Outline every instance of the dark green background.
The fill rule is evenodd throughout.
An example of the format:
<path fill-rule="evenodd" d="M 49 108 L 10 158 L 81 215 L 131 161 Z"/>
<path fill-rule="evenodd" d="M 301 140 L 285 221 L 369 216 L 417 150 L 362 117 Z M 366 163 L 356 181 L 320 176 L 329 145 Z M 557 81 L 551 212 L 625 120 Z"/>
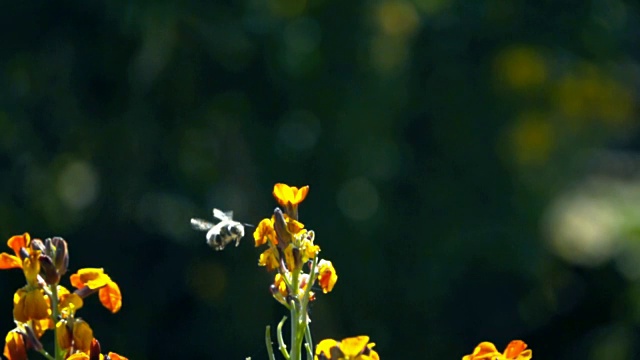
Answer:
<path fill-rule="evenodd" d="M 271 214 L 276 204 L 270 195 L 274 182 L 311 186 L 310 194 L 301 207 L 301 222 L 315 231 L 322 257 L 333 261 L 340 278 L 332 294 L 318 296 L 311 313 L 314 340 L 368 334 L 383 359 L 459 359 L 481 341 L 490 339 L 501 349 L 512 339 L 525 339 L 537 359 L 640 359 L 640 281 L 640 193 L 638 189 L 637 126 L 640 20 L 637 3 L 618 0 L 571 1 L 349 0 L 133 1 L 5 1 L 0 12 L 0 234 L 3 239 L 27 231 L 35 237 L 63 236 L 70 244 L 72 272 L 82 267 L 103 267 L 124 292 L 123 309 L 114 316 L 100 306 L 96 296 L 80 311 L 104 347 L 134 359 L 265 359 L 264 326 L 275 325 L 286 312 L 267 292 L 273 276 L 257 266 L 258 253 L 249 234 L 239 247 L 216 253 L 206 246 L 203 234 L 190 229 L 189 217 L 209 217 L 212 207 L 235 211 L 236 219 L 255 224 Z M 12 294 L 23 282 L 17 270 L 0 274 L 1 331 L 11 330 Z M 556 246 L 573 238 L 567 248 Z"/>

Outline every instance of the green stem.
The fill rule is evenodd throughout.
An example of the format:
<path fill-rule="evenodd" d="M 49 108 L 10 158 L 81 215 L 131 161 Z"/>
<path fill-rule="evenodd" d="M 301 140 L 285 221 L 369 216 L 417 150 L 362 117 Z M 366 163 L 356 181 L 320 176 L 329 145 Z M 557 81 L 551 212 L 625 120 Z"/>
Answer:
<path fill-rule="evenodd" d="M 269 325 L 266 328 L 265 337 L 265 341 L 269 358 L 269 360 L 275 360 L 275 356 L 273 350 L 273 344 L 271 340 L 271 329 Z"/>
<path fill-rule="evenodd" d="M 300 353 L 301 353 L 298 343 L 297 339 L 298 335 L 298 326 L 299 322 L 298 317 L 298 311 L 295 300 L 291 300 L 290 304 L 291 306 L 291 343 L 290 341 L 291 351 L 290 355 L 292 360 L 301 360 Z M 296 283 L 298 281 L 293 281 Z"/>
<path fill-rule="evenodd" d="M 308 321 L 305 330 L 305 338 L 306 342 L 305 346 L 307 350 L 307 355 L 308 360 L 312 360 L 313 358 L 313 343 L 310 330 L 309 324 Z"/>
<path fill-rule="evenodd" d="M 43 349 L 38 352 L 41 354 L 45 357 L 50 360 L 55 360 L 55 358 L 50 355 L 46 350 Z"/>
<path fill-rule="evenodd" d="M 53 331 L 54 329 L 54 352 L 55 360 L 63 360 L 62 350 L 57 340 L 58 339 L 57 334 L 57 327 L 54 325 L 57 323 L 58 315 L 58 297 L 57 284 L 50 285 L 51 293 L 51 308 L 52 312 L 51 315 L 54 326 Z"/>
<path fill-rule="evenodd" d="M 277 340 L 278 338 L 279 349 L 285 358 L 285 359 L 289 360 L 290 358 L 289 354 L 287 351 L 287 347 L 285 343 L 284 342 L 282 334 L 282 328 L 287 318 L 285 315 L 278 325 L 277 330 Z"/>

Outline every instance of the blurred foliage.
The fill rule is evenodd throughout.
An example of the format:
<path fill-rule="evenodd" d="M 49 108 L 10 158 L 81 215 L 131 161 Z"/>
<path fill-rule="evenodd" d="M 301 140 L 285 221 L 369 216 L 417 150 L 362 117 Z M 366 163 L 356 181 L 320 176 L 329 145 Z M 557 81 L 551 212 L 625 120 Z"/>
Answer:
<path fill-rule="evenodd" d="M 277 323 L 283 313 L 266 289 L 272 279 L 256 265 L 258 253 L 248 236 L 239 247 L 216 253 L 205 246 L 203 234 L 190 230 L 189 217 L 208 217 L 212 207 L 232 209 L 239 220 L 255 224 L 275 207 L 269 194 L 275 182 L 312 186 L 302 209 L 307 226 L 315 230 L 324 255 L 332 259 L 340 278 L 331 297 L 320 297 L 312 310 L 314 339 L 369 334 L 382 358 L 459 359 L 483 339 L 502 344 L 518 337 L 526 341 L 537 359 L 639 359 L 640 279 L 637 260 L 640 256 L 638 96 L 640 14 L 637 3 L 618 0 L 571 1 L 427 0 L 258 0 L 208 2 L 130 1 L 103 2 L 38 1 L 6 3 L 0 19 L 4 41 L 0 54 L 0 170 L 0 232 L 3 239 L 28 230 L 34 237 L 64 236 L 73 250 L 71 270 L 99 264 L 120 284 L 124 298 L 123 310 L 114 318 L 93 303 L 92 326 L 104 347 L 136 359 L 203 358 L 264 359 L 263 326 Z M 11 296 L 2 296 L 0 322 L 4 331 L 11 329 Z M 3 274 L 0 289 L 9 295 L 20 281 L 20 275 Z"/>

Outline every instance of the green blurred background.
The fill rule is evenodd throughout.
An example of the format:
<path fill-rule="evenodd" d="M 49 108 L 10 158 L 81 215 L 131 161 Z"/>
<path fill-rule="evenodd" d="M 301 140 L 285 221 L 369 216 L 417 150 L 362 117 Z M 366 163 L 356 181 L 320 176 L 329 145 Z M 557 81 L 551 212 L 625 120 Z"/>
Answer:
<path fill-rule="evenodd" d="M 316 232 L 322 257 L 332 260 L 340 277 L 332 294 L 319 296 L 312 310 L 314 340 L 368 334 L 383 359 L 459 359 L 481 341 L 492 340 L 501 350 L 512 339 L 525 339 L 537 359 L 640 359 L 640 134 L 638 130 L 640 13 L 637 3 L 618 0 L 568 1 L 350 0 L 130 1 L 33 1 L 4 3 L 0 18 L 2 45 L 0 52 L 0 234 L 3 239 L 27 231 L 35 237 L 63 236 L 70 244 L 72 272 L 82 267 L 102 267 L 121 286 L 125 305 L 113 316 L 93 297 L 81 311 L 105 349 L 136 359 L 265 359 L 264 326 L 275 325 L 286 312 L 267 292 L 273 276 L 257 266 L 258 253 L 249 234 L 239 247 L 215 253 L 205 243 L 204 234 L 190 229 L 190 217 L 210 217 L 212 207 L 234 210 L 237 220 L 255 224 L 273 212 L 272 185 L 277 182 L 312 188 L 301 208 L 301 221 Z M 0 274 L 0 331 L 12 329 L 12 294 L 24 281 L 18 270 Z"/>

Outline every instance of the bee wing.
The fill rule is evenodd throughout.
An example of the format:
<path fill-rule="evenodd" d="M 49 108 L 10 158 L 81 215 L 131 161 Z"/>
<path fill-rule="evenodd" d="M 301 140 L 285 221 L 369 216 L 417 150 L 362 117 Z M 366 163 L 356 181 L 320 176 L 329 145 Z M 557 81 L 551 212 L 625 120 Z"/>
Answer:
<path fill-rule="evenodd" d="M 232 211 L 228 212 L 224 212 L 218 209 L 213 208 L 213 217 L 218 219 L 222 221 L 226 220 L 230 220 L 232 219 L 233 213 Z"/>
<path fill-rule="evenodd" d="M 211 223 L 202 219 L 194 218 L 193 217 L 190 221 L 193 229 L 202 231 L 206 231 L 215 226 Z"/>

